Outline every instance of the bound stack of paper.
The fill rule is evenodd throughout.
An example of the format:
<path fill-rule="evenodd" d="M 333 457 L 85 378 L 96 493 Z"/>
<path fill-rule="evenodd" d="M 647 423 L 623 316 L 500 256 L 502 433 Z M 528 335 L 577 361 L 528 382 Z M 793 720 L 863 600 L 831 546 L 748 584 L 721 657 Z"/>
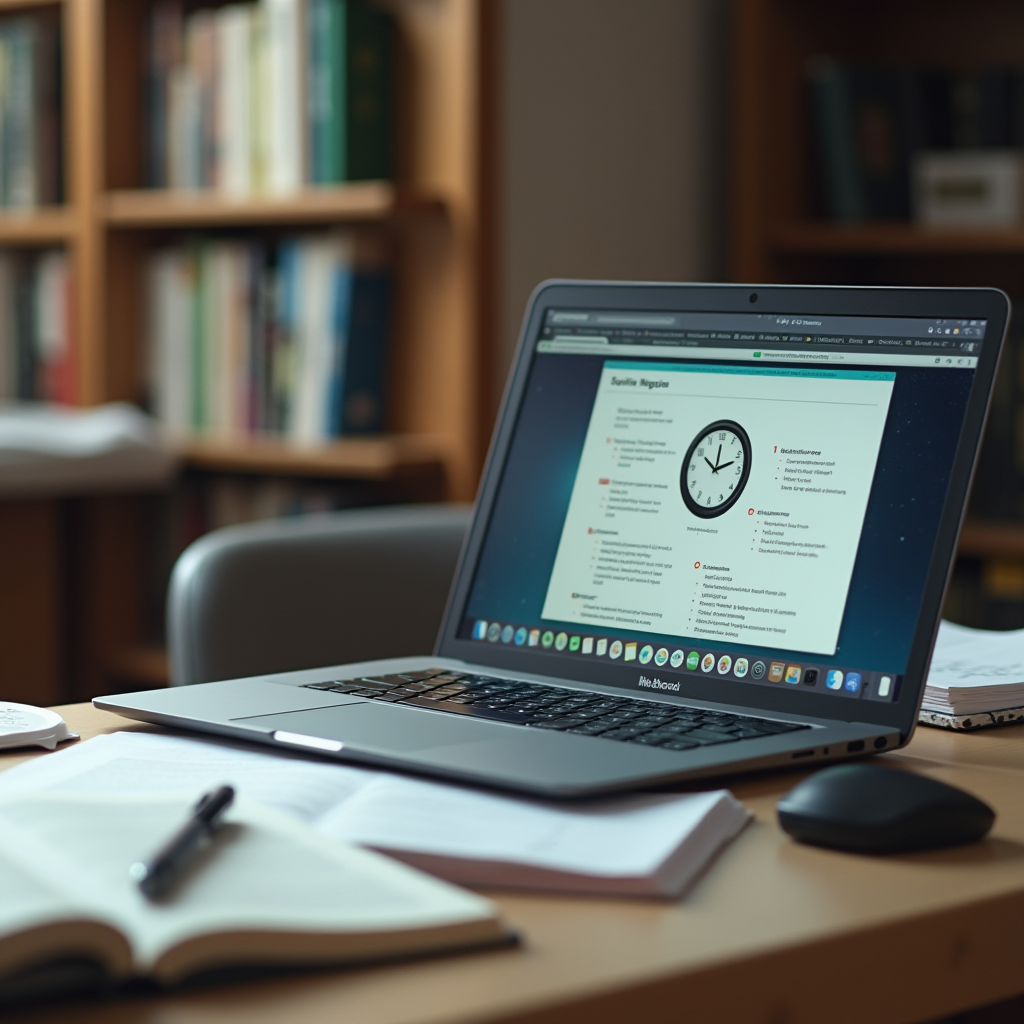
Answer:
<path fill-rule="evenodd" d="M 129 865 L 159 848 L 184 820 L 192 801 L 179 797 L 84 796 L 39 794 L 0 797 L 0 1005 L 63 988 L 99 987 L 134 976 L 148 976 L 168 985 L 201 972 L 243 965 L 308 965 L 401 956 L 507 941 L 509 934 L 490 902 L 377 855 L 330 841 L 274 811 L 242 798 L 228 813 L 226 823 L 194 872 L 168 901 L 149 903 L 129 877 Z"/>
<path fill-rule="evenodd" d="M 922 704 L 921 721 L 929 724 L 968 728 L 1024 718 L 1024 630 L 994 631 L 975 629 L 943 621 L 940 626 Z"/>
<path fill-rule="evenodd" d="M 60 793 L 148 795 L 202 791 L 227 782 L 243 795 L 305 822 L 323 836 L 380 850 L 450 881 L 486 885 L 603 893 L 670 896 L 680 893 L 747 821 L 750 814 L 726 791 L 680 795 L 646 795 L 568 805 L 513 798 L 342 765 L 313 761 L 209 741 L 125 732 L 101 737 L 0 773 L 0 794 Z"/>

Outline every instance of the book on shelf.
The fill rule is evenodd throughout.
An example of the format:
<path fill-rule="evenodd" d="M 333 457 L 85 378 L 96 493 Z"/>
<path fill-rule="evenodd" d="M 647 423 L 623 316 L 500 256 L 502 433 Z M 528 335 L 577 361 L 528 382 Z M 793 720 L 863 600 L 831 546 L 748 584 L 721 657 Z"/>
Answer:
<path fill-rule="evenodd" d="M 129 866 L 153 854 L 182 823 L 196 798 L 187 788 L 174 794 L 121 797 L 88 794 L 11 796 L 0 801 L 0 877 L 6 894 L 0 912 L 0 1006 L 81 987 L 100 989 L 141 976 L 169 986 L 203 974 L 248 966 L 265 972 L 269 966 L 314 966 L 431 954 L 511 941 L 491 902 L 381 856 L 318 835 L 312 828 L 242 797 L 232 809 L 207 856 L 166 901 L 149 903 L 129 877 Z"/>
<path fill-rule="evenodd" d="M 156 188 L 217 189 L 235 197 L 262 193 L 289 195 L 309 184 L 323 185 L 393 177 L 394 20 L 385 10 L 352 0 L 268 0 L 186 11 L 181 0 L 158 0 L 150 15 L 145 76 L 147 96 L 145 144 L 149 186 Z"/>
<path fill-rule="evenodd" d="M 155 413 L 171 434 L 221 437 L 275 436 L 309 444 L 343 435 L 380 431 L 384 423 L 386 354 L 389 331 L 391 283 L 384 243 L 372 232 L 338 232 L 284 238 L 277 243 L 229 240 L 197 241 L 155 252 L 148 267 L 150 386 Z"/>
<path fill-rule="evenodd" d="M 62 200 L 61 167 L 62 162 L 61 95 L 62 68 L 60 23 L 55 10 L 0 18 L 0 208 L 24 210 L 58 203 Z"/>
<path fill-rule="evenodd" d="M 75 400 L 73 295 L 68 257 L 63 250 L 44 250 L 39 252 L 0 251 L 0 400 L 45 401 L 72 404 Z"/>
<path fill-rule="evenodd" d="M 808 62 L 805 73 L 812 146 L 826 213 L 835 222 L 850 223 L 878 220 L 908 220 L 912 217 L 911 173 L 914 163 L 923 153 L 954 150 L 969 151 L 1018 150 L 1024 146 L 1024 67 L 987 66 L 961 72 L 916 65 L 852 63 L 819 54 Z"/>

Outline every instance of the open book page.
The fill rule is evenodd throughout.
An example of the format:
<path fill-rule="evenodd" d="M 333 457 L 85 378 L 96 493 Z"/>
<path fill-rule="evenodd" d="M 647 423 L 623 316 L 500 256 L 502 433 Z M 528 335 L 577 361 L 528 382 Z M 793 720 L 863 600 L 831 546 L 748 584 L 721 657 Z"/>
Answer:
<path fill-rule="evenodd" d="M 323 763 L 211 741 L 127 732 L 101 737 L 0 774 L 0 792 L 120 793 L 141 794 L 207 789 L 227 782 L 247 796 L 305 822 L 332 838 L 384 850 L 453 880 L 496 885 L 531 885 L 560 889 L 556 875 L 599 880 L 590 890 L 634 892 L 636 887 L 607 885 L 608 880 L 650 877 L 682 847 L 692 852 L 693 864 L 679 864 L 677 886 L 658 891 L 672 894 L 706 861 L 742 828 L 749 815 L 728 793 L 630 796 L 583 804 L 556 804 L 500 795 L 337 764 Z M 501 866 L 510 863 L 547 871 L 547 875 L 510 873 Z M 710 842 L 687 842 L 699 830 L 712 836 Z"/>
<path fill-rule="evenodd" d="M 445 930 L 452 932 L 448 945 L 501 936 L 491 903 L 441 882 L 378 855 L 327 840 L 294 821 L 242 798 L 227 813 L 223 830 L 170 901 L 149 903 L 128 876 L 129 865 L 154 853 L 184 821 L 196 795 L 150 798 L 43 795 L 0 800 L 0 825 L 20 832 L 28 850 L 100 917 L 113 922 L 130 938 L 139 972 L 176 976 L 191 970 L 256 958 L 278 962 L 363 958 L 444 945 Z M 190 952 L 174 949 L 206 936 L 214 937 Z"/>
<path fill-rule="evenodd" d="M 108 933 L 95 921 L 95 909 L 56 868 L 47 851 L 36 849 L 32 836 L 11 822 L 3 821 L 0 833 L 0 979 L 6 979 L 51 957 L 55 952 L 62 956 L 88 956 L 104 962 L 111 973 L 126 973 L 130 958 L 123 940 Z"/>

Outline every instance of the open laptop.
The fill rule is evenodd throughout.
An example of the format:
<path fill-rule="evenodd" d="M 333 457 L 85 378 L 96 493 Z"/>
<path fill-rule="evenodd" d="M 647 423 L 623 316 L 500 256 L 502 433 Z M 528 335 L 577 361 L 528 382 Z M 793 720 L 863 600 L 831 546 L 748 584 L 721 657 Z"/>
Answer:
<path fill-rule="evenodd" d="M 93 704 L 128 717 L 365 763 L 547 795 L 586 795 L 738 771 L 839 759 L 901 746 L 913 731 L 1010 308 L 1004 293 L 992 290 L 677 285 L 554 281 L 539 286 L 530 301 L 478 499 L 434 654 L 99 698 Z"/>

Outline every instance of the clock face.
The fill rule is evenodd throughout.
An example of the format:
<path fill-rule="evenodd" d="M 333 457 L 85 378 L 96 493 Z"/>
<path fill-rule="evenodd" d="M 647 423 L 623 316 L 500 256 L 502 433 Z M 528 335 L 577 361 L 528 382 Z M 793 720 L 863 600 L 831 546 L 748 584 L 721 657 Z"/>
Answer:
<path fill-rule="evenodd" d="M 712 518 L 726 512 L 738 499 L 748 481 L 751 462 L 751 445 L 746 431 L 736 421 L 722 420 L 708 425 L 692 442 L 687 450 L 680 474 L 680 489 L 685 504 L 690 511 L 701 518 Z"/>

